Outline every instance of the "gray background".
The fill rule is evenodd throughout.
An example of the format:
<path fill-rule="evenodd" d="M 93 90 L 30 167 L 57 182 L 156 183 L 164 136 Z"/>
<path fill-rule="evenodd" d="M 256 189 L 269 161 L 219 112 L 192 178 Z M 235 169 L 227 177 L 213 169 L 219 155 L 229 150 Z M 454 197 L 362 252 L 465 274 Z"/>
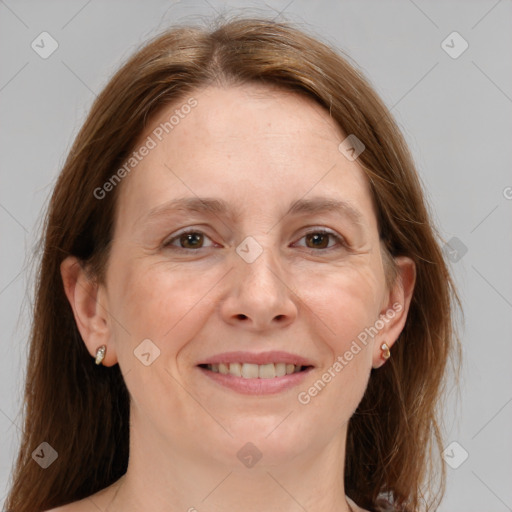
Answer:
<path fill-rule="evenodd" d="M 496 512 L 512 510 L 512 435 L 511 337 L 512 287 L 510 264 L 512 260 L 512 65 L 512 3 L 506 0 L 433 2 L 424 0 L 370 1 L 325 0 L 317 2 L 302 0 L 258 2 L 180 1 L 0 1 L 0 155 L 1 161 L 0 218 L 2 261 L 0 269 L 0 310 L 2 333 L 0 415 L 0 499 L 3 503 L 20 433 L 20 411 L 32 296 L 33 267 L 31 262 L 40 230 L 40 216 L 69 148 L 93 100 L 120 63 L 149 37 L 176 22 L 199 22 L 205 17 L 224 11 L 276 16 L 296 22 L 326 41 L 348 52 L 363 70 L 396 117 L 410 144 L 442 237 L 454 248 L 452 268 L 462 296 L 466 321 L 462 336 L 464 359 L 460 397 L 453 391 L 446 406 L 446 446 L 455 441 L 447 450 L 448 467 L 448 489 L 441 511 Z M 43 30 L 51 34 L 60 46 L 51 56 L 44 60 L 30 46 Z M 453 35 L 442 43 L 455 30 L 470 46 L 455 59 L 464 42 Z M 463 462 L 464 450 L 470 455 Z"/>

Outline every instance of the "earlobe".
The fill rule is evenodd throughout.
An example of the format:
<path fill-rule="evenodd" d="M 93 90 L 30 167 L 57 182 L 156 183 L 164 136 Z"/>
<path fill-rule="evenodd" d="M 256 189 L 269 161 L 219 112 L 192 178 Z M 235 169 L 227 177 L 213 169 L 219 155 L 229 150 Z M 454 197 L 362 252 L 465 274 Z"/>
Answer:
<path fill-rule="evenodd" d="M 414 262 L 411 258 L 404 256 L 395 257 L 395 262 L 398 274 L 395 281 L 388 293 L 388 296 L 384 306 L 381 311 L 379 317 L 382 326 L 375 340 L 373 355 L 373 368 L 380 368 L 392 355 L 391 348 L 397 340 L 405 325 L 414 290 L 416 279 L 416 267 Z"/>
<path fill-rule="evenodd" d="M 97 350 L 102 346 L 107 346 L 105 357 L 101 363 L 106 366 L 111 366 L 117 362 L 114 345 L 111 341 L 111 335 L 110 326 L 106 304 L 102 304 L 103 300 L 102 287 L 94 277 L 90 276 L 76 257 L 69 256 L 63 261 L 60 267 L 64 290 L 72 309 L 77 327 L 84 342 L 92 358 L 96 359 Z"/>

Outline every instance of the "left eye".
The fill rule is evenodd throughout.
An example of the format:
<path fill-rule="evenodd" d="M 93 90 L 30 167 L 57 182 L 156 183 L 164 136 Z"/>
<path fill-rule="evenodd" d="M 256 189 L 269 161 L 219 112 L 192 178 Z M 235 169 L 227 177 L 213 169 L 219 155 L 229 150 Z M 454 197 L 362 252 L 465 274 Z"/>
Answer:
<path fill-rule="evenodd" d="M 307 244 L 312 244 L 310 245 L 305 245 L 309 248 L 316 249 L 328 249 L 333 247 L 333 245 L 329 245 L 329 238 L 334 239 L 335 242 L 342 246 L 346 245 L 344 241 L 341 237 L 336 234 L 332 232 L 323 230 L 317 231 L 311 231 L 304 236 L 299 240 L 305 239 Z"/>

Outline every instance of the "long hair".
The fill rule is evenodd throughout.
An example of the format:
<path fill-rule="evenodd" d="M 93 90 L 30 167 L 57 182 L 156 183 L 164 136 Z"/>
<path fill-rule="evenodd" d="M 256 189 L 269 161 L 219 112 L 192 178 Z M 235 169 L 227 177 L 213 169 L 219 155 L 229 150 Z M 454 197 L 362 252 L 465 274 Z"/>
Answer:
<path fill-rule="evenodd" d="M 288 23 L 252 18 L 238 18 L 214 22 L 213 27 L 179 26 L 160 34 L 127 60 L 96 99 L 59 175 L 45 219 L 42 257 L 38 271 L 23 408 L 23 432 L 6 507 L 11 512 L 37 512 L 82 499 L 112 484 L 126 472 L 129 452 L 129 395 L 118 364 L 111 367 L 95 366 L 81 338 L 63 288 L 59 264 L 71 254 L 88 264 L 101 283 L 108 258 L 119 186 L 99 201 L 94 194 L 124 163 L 151 116 L 202 87 L 213 84 L 225 86 L 252 83 L 266 84 L 302 94 L 324 107 L 347 135 L 354 134 L 366 147 L 357 159 L 369 178 L 386 260 L 404 254 L 416 263 L 416 283 L 406 325 L 393 347 L 390 362 L 371 374 L 367 390 L 348 427 L 345 467 L 345 492 L 361 506 L 372 510 L 380 508 L 384 496 L 396 510 L 429 510 L 440 502 L 445 488 L 445 471 L 441 458 L 442 442 L 439 413 L 448 360 L 460 357 L 460 346 L 453 320 L 454 307 L 460 304 L 440 247 L 440 239 L 432 223 L 420 181 L 404 139 L 390 113 L 360 72 L 327 44 Z M 45 441 L 59 454 L 56 460 L 44 470 L 31 455 Z"/>

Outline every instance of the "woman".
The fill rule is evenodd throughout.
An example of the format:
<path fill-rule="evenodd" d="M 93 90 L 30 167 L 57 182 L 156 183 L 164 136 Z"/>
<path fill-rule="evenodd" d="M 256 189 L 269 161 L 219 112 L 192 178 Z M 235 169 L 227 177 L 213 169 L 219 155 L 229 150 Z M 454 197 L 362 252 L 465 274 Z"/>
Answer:
<path fill-rule="evenodd" d="M 291 26 L 262 19 L 236 19 L 209 30 L 191 27 L 170 29 L 134 55 L 113 78 L 96 101 L 68 157 L 53 194 L 47 219 L 27 374 L 25 431 L 6 507 L 14 512 L 53 510 L 61 512 L 167 510 L 334 510 L 338 511 L 429 510 L 440 502 L 444 488 L 438 408 L 448 357 L 459 350 L 451 319 L 457 298 L 432 225 L 412 160 L 393 118 L 362 76 L 331 48 Z"/>

